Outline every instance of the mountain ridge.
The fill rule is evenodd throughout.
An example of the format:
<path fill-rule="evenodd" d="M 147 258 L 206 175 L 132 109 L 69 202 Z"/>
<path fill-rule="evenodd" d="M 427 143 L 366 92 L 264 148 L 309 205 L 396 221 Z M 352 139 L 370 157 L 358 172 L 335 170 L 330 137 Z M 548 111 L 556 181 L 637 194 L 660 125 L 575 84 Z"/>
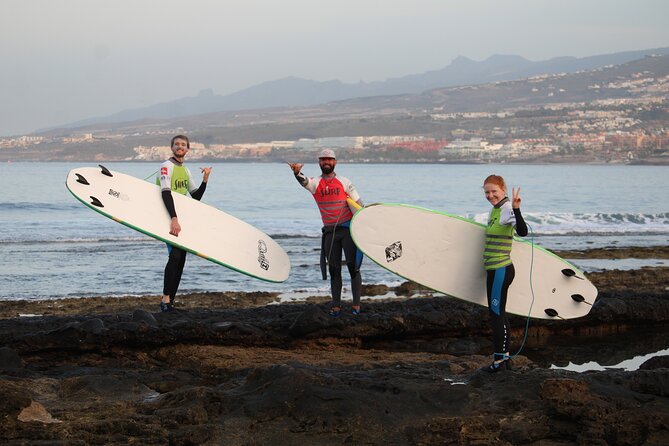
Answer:
<path fill-rule="evenodd" d="M 202 89 L 196 95 L 158 103 L 150 106 L 125 110 L 110 115 L 82 120 L 45 130 L 83 127 L 92 124 L 125 122 L 146 119 L 160 119 L 184 117 L 215 112 L 283 107 L 308 106 L 356 98 L 410 94 L 418 94 L 436 88 L 476 85 L 524 78 L 543 74 L 570 73 L 628 62 L 653 54 L 669 54 L 669 47 L 622 52 L 584 57 L 561 56 L 543 61 L 531 61 L 521 56 L 495 54 L 479 62 L 460 55 L 443 68 L 379 81 L 347 83 L 337 80 L 317 81 L 291 76 L 264 82 L 227 95 L 216 95 L 211 88 Z"/>

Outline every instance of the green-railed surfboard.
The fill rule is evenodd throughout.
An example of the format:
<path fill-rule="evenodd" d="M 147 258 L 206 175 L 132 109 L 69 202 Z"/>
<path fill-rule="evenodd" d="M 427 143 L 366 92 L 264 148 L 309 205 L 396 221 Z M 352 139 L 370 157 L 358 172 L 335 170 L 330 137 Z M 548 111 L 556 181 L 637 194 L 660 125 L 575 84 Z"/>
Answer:
<path fill-rule="evenodd" d="M 197 255 L 203 258 L 249 276 L 271 282 L 283 282 L 288 278 L 290 271 L 290 260 L 282 247 L 266 234 L 253 226 L 235 217 L 187 196 L 176 193 L 172 194 L 182 230 L 178 237 L 169 234 L 170 218 L 161 197 L 160 187 L 153 183 L 101 167 L 82 167 L 70 170 L 65 183 L 69 191 L 83 204 L 102 215 L 137 231 Z"/>
<path fill-rule="evenodd" d="M 351 221 L 351 231 L 354 242 L 365 255 L 382 267 L 402 277 L 439 292 L 483 306 L 487 306 L 485 278 L 482 255 L 485 241 L 485 226 L 467 219 L 428 209 L 402 204 L 375 204 L 359 209 Z M 569 262 L 538 246 L 520 238 L 514 238 L 511 257 L 515 268 L 515 278 L 509 289 L 506 311 L 518 315 L 544 319 L 568 319 L 582 317 L 588 314 L 597 296 L 597 290 L 581 271 Z"/>

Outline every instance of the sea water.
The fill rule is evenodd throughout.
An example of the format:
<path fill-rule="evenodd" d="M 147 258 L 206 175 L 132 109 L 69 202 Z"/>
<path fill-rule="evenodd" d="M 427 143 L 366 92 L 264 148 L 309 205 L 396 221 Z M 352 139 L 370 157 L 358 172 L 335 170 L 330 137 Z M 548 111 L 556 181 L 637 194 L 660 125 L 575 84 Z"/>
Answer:
<path fill-rule="evenodd" d="M 658 166 L 543 165 L 341 164 L 335 170 L 354 183 L 364 202 L 404 203 L 434 209 L 485 223 L 490 208 L 482 193 L 482 180 L 491 173 L 504 175 L 510 189 L 520 187 L 523 214 L 530 225 L 534 242 L 550 250 L 583 249 L 612 246 L 654 246 L 666 244 L 669 233 L 669 195 L 665 184 L 669 168 Z M 65 187 L 65 180 L 71 168 L 96 165 L 92 163 L 2 163 L 0 173 L 5 190 L 0 202 L 0 299 L 36 299 L 68 297 L 160 294 L 167 255 L 166 245 L 91 211 L 72 196 Z M 188 256 L 180 292 L 273 291 L 282 293 L 287 299 L 329 292 L 329 282 L 321 280 L 319 267 L 320 219 L 313 198 L 297 183 L 287 164 L 255 163 L 206 163 L 186 161 L 199 183 L 199 166 L 212 165 L 213 171 L 202 201 L 252 224 L 270 235 L 287 251 L 292 263 L 290 279 L 280 284 L 262 282 L 194 256 Z M 152 181 L 160 163 L 104 163 L 110 169 Z M 397 285 L 404 280 L 366 260 L 362 269 L 363 283 Z M 573 260 L 575 264 L 587 271 L 624 266 L 626 261 Z M 632 267 L 667 265 L 665 260 L 650 259 L 645 261 L 634 261 Z M 316 163 L 304 165 L 303 172 L 310 176 L 319 175 Z"/>

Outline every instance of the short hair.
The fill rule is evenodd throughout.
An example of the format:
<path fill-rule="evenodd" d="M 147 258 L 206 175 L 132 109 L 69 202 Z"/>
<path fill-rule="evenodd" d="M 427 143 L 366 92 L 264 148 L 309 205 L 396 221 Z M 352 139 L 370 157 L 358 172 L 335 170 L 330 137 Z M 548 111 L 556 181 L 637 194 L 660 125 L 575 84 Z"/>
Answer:
<path fill-rule="evenodd" d="M 506 185 L 504 180 L 503 177 L 493 174 L 487 177 L 484 181 L 484 185 L 488 183 L 496 185 L 500 187 L 501 189 L 506 190 Z"/>
<path fill-rule="evenodd" d="M 188 137 L 184 135 L 177 135 L 172 138 L 170 147 L 172 148 L 174 145 L 175 140 L 180 139 L 185 140 L 187 143 L 187 148 L 190 148 L 190 142 Z"/>

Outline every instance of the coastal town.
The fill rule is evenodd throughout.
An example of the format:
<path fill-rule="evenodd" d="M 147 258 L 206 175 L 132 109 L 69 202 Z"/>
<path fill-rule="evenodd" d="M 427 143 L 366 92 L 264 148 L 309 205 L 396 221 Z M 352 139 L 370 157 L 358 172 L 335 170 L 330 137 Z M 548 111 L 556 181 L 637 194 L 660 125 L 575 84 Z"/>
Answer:
<path fill-rule="evenodd" d="M 192 119 L 187 126 L 178 120 L 147 124 L 137 123 L 45 131 L 37 134 L 0 138 L 0 161 L 45 161 L 68 160 L 125 161 L 154 161 L 167 158 L 170 153 L 168 142 L 172 135 L 186 133 L 192 138 L 190 159 L 267 162 L 311 160 L 314 152 L 326 147 L 340 151 L 347 162 L 441 162 L 445 163 L 542 162 L 630 163 L 669 164 L 669 75 L 658 76 L 644 70 L 605 82 L 591 81 L 579 87 L 567 87 L 579 83 L 585 76 L 559 74 L 536 76 L 519 81 L 490 84 L 488 96 L 500 95 L 501 90 L 514 88 L 514 97 L 506 102 L 514 107 L 491 107 L 489 102 L 481 102 L 480 110 L 452 111 L 447 100 L 439 100 L 440 96 L 469 98 L 480 94 L 483 87 L 469 86 L 437 91 L 421 104 L 412 103 L 391 111 L 370 107 L 365 110 L 338 104 L 337 114 L 326 105 L 317 110 L 264 111 L 220 114 L 220 123 L 211 124 L 217 115 L 204 120 Z M 337 124 L 337 131 L 331 130 L 332 122 Z"/>

